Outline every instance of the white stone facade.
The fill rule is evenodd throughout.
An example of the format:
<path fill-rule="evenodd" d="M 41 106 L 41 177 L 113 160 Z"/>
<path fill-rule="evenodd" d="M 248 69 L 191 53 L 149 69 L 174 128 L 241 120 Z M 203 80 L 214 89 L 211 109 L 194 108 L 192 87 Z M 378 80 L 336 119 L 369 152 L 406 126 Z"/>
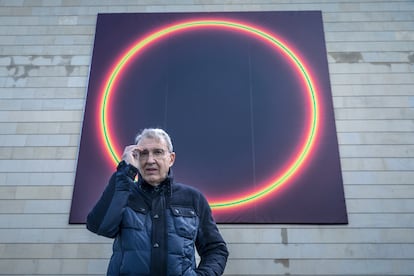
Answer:
<path fill-rule="evenodd" d="M 118 0 L 0 0 L 0 275 L 104 275 L 111 250 L 111 240 L 86 232 L 84 225 L 69 225 L 68 221 L 93 43 L 97 13 L 114 12 L 160 12 L 322 10 L 323 17 L 346 199 L 350 225 L 219 225 L 228 244 L 231 254 L 225 275 L 414 275 L 414 2 L 410 0 L 347 0 L 237 0 L 229 1 L 207 0 Z"/>

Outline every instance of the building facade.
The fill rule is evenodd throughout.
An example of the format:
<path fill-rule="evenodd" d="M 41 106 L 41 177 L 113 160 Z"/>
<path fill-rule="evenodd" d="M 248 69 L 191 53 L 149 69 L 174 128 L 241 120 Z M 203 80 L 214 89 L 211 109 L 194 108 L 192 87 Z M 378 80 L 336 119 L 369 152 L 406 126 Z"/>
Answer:
<path fill-rule="evenodd" d="M 289 11 L 318 10 L 322 11 L 346 201 L 349 220 L 349 225 L 282 225 L 278 224 L 250 225 L 219 225 L 229 247 L 231 256 L 224 275 L 414 275 L 414 2 L 410 0 L 348 0 L 286 0 L 226 1 L 208 0 L 106 1 L 32 0 L 0 0 L 0 275 L 104 275 L 111 251 L 111 240 L 87 232 L 84 225 L 72 225 L 68 223 L 89 73 L 97 14 L 112 12 L 195 12 L 218 11 Z"/>

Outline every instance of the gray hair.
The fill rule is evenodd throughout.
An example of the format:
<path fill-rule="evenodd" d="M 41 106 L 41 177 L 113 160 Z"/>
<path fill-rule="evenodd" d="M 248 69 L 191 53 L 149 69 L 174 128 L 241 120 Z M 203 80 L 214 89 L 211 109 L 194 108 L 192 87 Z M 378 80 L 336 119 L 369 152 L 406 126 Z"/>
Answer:
<path fill-rule="evenodd" d="M 173 147 L 172 142 L 170 137 L 163 129 L 157 128 L 146 128 L 136 135 L 135 142 L 135 144 L 138 144 L 141 139 L 145 138 L 149 138 L 159 140 L 164 140 L 170 152 L 173 152 Z"/>

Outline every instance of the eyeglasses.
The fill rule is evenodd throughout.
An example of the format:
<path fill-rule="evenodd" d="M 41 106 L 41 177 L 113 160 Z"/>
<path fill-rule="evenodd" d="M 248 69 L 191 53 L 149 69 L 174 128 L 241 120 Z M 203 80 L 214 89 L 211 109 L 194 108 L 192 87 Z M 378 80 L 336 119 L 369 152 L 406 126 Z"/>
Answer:
<path fill-rule="evenodd" d="M 158 160 L 162 159 L 165 155 L 166 151 L 162 149 L 154 149 L 150 151 L 148 150 L 146 150 L 140 151 L 138 155 L 138 159 L 141 161 L 147 161 L 151 153 L 154 159 Z"/>

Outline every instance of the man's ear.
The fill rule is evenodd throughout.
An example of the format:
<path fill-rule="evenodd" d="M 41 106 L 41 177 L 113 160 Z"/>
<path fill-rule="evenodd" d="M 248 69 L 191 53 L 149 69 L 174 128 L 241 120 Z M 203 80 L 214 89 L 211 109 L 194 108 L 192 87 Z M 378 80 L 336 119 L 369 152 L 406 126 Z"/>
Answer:
<path fill-rule="evenodd" d="M 170 167 L 174 164 L 176 155 L 175 152 L 171 152 L 170 157 Z"/>

